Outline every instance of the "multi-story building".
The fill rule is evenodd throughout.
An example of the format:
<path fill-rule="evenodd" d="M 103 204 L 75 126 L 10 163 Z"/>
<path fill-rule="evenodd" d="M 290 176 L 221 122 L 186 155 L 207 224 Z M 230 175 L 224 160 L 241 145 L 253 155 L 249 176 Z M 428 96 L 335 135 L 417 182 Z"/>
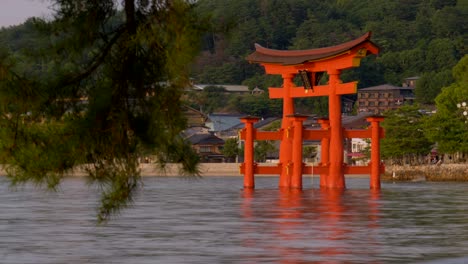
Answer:
<path fill-rule="evenodd" d="M 387 110 L 395 109 L 399 108 L 402 104 L 412 104 L 415 98 L 414 95 L 414 87 L 409 86 L 403 87 L 394 86 L 389 84 L 386 84 L 377 86 L 360 89 L 358 91 L 358 99 L 356 103 L 358 104 L 358 112 L 371 112 L 377 114 L 379 114 Z"/>

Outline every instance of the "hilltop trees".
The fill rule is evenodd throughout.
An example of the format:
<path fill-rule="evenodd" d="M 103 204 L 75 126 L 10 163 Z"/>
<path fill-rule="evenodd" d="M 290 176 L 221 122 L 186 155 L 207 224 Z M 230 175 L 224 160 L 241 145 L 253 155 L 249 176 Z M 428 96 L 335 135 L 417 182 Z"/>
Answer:
<path fill-rule="evenodd" d="M 308 49 L 334 45 L 354 38 L 369 30 L 373 32 L 372 40 L 381 48 L 379 56 L 369 56 L 362 60 L 360 67 L 344 71 L 342 75 L 343 81 L 359 80 L 358 87 L 362 88 L 387 83 L 399 86 L 406 77 L 421 76 L 420 81 L 416 89 L 416 100 L 422 104 L 434 104 L 434 100 L 441 88 L 453 82 L 449 71 L 466 52 L 466 43 L 468 29 L 465 21 L 467 6 L 463 1 L 415 0 L 350 0 L 342 1 L 295 0 L 271 1 L 243 0 L 197 0 L 195 7 L 195 14 L 191 12 L 191 17 L 210 15 L 208 22 L 209 29 L 200 40 L 183 43 L 194 48 L 201 42 L 202 50 L 195 63 L 189 65 L 191 77 L 199 84 L 246 84 L 252 89 L 257 87 L 266 91 L 268 87 L 277 87 L 282 84 L 280 76 L 267 76 L 259 65 L 247 63 L 245 56 L 254 51 L 254 43 L 258 43 L 266 47 L 276 49 Z M 15 52 L 33 50 L 31 43 L 43 42 L 44 37 L 49 38 L 55 42 L 69 34 L 38 35 L 32 31 L 32 20 L 19 27 L 0 31 L 0 42 Z M 312 114 L 323 114 L 323 102 L 319 100 L 308 102 L 304 110 Z M 116 30 L 125 13 L 116 13 L 117 16 L 107 20 L 106 31 Z M 61 0 L 56 2 L 68 5 L 84 6 L 86 1 Z M 138 15 L 146 16 L 147 12 L 137 11 Z M 93 31 L 83 32 L 83 36 L 90 35 Z M 88 49 L 90 56 L 96 50 Z M 155 0 L 140 3 L 155 3 Z M 55 71 L 51 64 L 48 70 Z M 43 62 L 37 64 L 44 68 Z M 211 111 L 210 107 L 201 107 Z M 197 25 L 196 20 L 191 26 Z M 73 45 L 81 42 L 77 40 Z"/>
<path fill-rule="evenodd" d="M 468 153 L 468 126 L 466 117 L 463 114 L 463 110 L 458 108 L 457 105 L 463 102 L 468 102 L 468 55 L 465 55 L 453 69 L 452 73 L 455 80 L 455 82 L 448 86 L 442 89 L 442 91 L 436 98 L 437 112 L 432 116 L 428 118 L 425 129 L 427 137 L 433 141 L 438 143 L 438 150 L 443 153 L 453 154 L 458 152 L 463 153 Z"/>
<path fill-rule="evenodd" d="M 36 46 L 14 52 L 12 48 L 0 51 L 0 157 L 13 183 L 33 182 L 55 188 L 65 174 L 79 165 L 84 165 L 94 183 L 99 183 L 103 190 L 98 217 L 103 222 L 114 212 L 128 203 L 139 186 L 140 177 L 137 160 L 141 149 L 150 149 L 158 158 L 159 164 L 163 165 L 169 161 L 182 163 L 185 173 L 197 174 L 197 157 L 188 144 L 178 136 L 185 125 L 180 99 L 183 89 L 188 82 L 187 67 L 196 53 L 201 23 L 192 6 L 185 1 L 174 1 L 54 0 L 55 19 L 49 22 L 37 19 L 28 22 L 36 26 L 43 41 Z"/>
<path fill-rule="evenodd" d="M 367 31 L 373 31 L 372 39 L 381 49 L 380 56 L 364 59 L 360 68 L 351 69 L 354 80 L 359 80 L 359 87 L 366 87 L 386 83 L 400 85 L 406 77 L 438 74 L 438 83 L 447 84 L 453 82 L 444 72 L 451 69 L 466 52 L 467 26 L 465 22 L 467 7 L 463 1 L 387 0 L 306 1 L 302 0 L 264 1 L 248 0 L 236 1 L 214 0 L 199 0 L 197 11 L 204 14 L 212 14 L 212 30 L 205 38 L 204 52 L 201 60 L 205 63 L 195 65 L 194 78 L 202 83 L 214 82 L 218 79 L 227 80 L 231 83 L 245 83 L 252 87 L 257 86 L 263 90 L 269 87 L 257 77 L 264 74 L 262 68 L 245 64 L 245 56 L 254 50 L 254 42 L 273 49 L 308 49 L 334 45 L 354 38 Z M 427 96 L 421 99 L 421 103 L 433 103 L 440 88 L 430 87 L 430 81 L 418 87 L 418 95 Z M 213 66 L 224 74 L 207 76 L 206 69 L 211 71 Z M 221 58 L 208 60 L 202 58 Z M 430 91 L 429 95 L 423 92 Z"/>

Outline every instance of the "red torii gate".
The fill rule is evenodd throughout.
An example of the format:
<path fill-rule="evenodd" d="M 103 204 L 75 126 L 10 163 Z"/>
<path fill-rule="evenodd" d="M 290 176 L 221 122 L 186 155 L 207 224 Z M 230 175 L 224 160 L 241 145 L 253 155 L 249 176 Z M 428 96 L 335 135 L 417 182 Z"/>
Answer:
<path fill-rule="evenodd" d="M 356 39 L 339 45 L 324 48 L 305 50 L 279 50 L 267 49 L 255 43 L 256 51 L 248 56 L 247 60 L 252 63 L 259 63 L 264 67 L 267 74 L 277 74 L 282 76 L 283 80 L 282 88 L 269 88 L 269 94 L 272 99 L 283 98 L 283 116 L 281 130 L 274 132 L 257 131 L 252 125 L 260 119 L 253 117 L 247 117 L 240 119 L 246 125 L 239 135 L 245 140 L 244 157 L 244 163 L 239 167 L 244 176 L 244 188 L 254 188 L 254 174 L 280 174 L 279 187 L 302 188 L 302 174 L 308 174 L 315 173 L 320 174 L 320 187 L 345 189 L 344 174 L 371 174 L 370 189 L 380 189 L 380 175 L 384 168 L 380 161 L 380 139 L 383 135 L 383 131 L 378 124 L 384 119 L 380 117 L 371 117 L 367 119 L 371 125 L 368 130 L 344 130 L 341 121 L 341 95 L 357 93 L 357 82 L 341 83 L 339 76 L 342 70 L 359 66 L 361 59 L 369 54 L 377 54 L 379 50 L 377 46 L 370 41 L 371 32 L 369 32 Z M 293 97 L 329 96 L 329 119 L 323 119 L 318 122 L 322 125 L 321 130 L 304 130 L 302 124 L 307 117 L 295 114 Z M 371 163 L 367 166 L 348 166 L 343 163 L 343 138 L 371 138 Z M 254 140 L 280 140 L 280 159 L 277 166 L 258 166 L 253 159 L 253 150 Z M 304 140 L 321 140 L 322 156 L 319 166 L 305 166 L 302 161 L 302 142 Z M 325 85 L 318 85 L 319 76 L 325 72 L 329 75 L 329 82 Z M 302 76 L 304 87 L 296 87 L 293 82 L 293 78 L 298 74 Z"/>

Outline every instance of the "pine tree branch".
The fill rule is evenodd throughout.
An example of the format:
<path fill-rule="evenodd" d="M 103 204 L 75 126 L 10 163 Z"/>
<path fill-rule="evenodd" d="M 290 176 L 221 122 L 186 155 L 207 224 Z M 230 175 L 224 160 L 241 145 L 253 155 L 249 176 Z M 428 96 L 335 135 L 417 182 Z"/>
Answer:
<path fill-rule="evenodd" d="M 71 85 L 75 83 L 77 83 L 84 79 L 88 77 L 101 65 L 102 65 L 107 56 L 110 52 L 115 43 L 116 43 L 122 34 L 126 31 L 126 27 L 121 27 L 110 40 L 101 51 L 101 53 L 90 61 L 92 62 L 88 67 L 87 66 L 85 71 L 71 78 L 67 78 L 67 81 L 59 85 L 64 86 L 66 86 Z"/>

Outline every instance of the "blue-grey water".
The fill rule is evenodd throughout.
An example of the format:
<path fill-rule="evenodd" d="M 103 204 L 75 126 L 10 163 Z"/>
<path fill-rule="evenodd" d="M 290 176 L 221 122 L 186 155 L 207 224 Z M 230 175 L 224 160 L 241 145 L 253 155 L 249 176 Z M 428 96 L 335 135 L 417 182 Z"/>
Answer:
<path fill-rule="evenodd" d="M 242 177 L 208 177 L 198 180 L 174 177 L 144 177 L 144 188 L 137 196 L 132 207 L 124 211 L 105 226 L 96 225 L 95 217 L 98 198 L 95 188 L 89 188 L 83 178 L 66 178 L 58 192 L 45 192 L 30 185 L 15 189 L 10 189 L 6 179 L 2 177 L 0 181 L 0 263 L 16 264 L 67 263 L 257 263 L 468 263 L 468 183 L 383 183 L 381 193 L 373 192 L 368 189 L 368 178 L 347 179 L 347 190 L 343 192 L 321 191 L 317 186 L 319 182 L 318 178 L 304 178 L 305 188 L 303 192 L 283 191 L 277 190 L 277 177 L 257 177 L 256 182 L 257 189 L 251 192 L 242 190 Z"/>

